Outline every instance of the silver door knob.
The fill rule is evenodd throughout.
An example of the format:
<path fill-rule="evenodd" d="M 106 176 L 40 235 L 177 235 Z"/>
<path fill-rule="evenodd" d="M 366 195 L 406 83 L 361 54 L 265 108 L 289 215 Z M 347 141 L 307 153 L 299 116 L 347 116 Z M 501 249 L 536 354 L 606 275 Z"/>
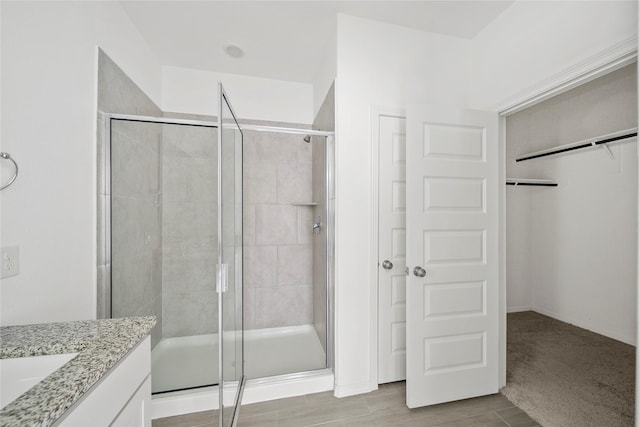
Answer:
<path fill-rule="evenodd" d="M 393 264 L 392 262 L 388 260 L 384 260 L 382 263 L 382 267 L 387 270 L 389 270 L 393 268 Z"/>
<path fill-rule="evenodd" d="M 413 274 L 418 277 L 425 277 L 426 275 L 426 270 L 419 266 L 416 266 L 413 270 Z"/>

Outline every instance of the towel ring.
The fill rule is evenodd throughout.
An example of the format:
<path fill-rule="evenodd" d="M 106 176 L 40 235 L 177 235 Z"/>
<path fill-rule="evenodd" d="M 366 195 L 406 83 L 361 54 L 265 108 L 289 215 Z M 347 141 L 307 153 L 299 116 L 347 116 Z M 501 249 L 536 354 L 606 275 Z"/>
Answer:
<path fill-rule="evenodd" d="M 18 175 L 18 165 L 14 159 L 13 159 L 9 153 L 5 152 L 0 152 L 0 158 L 8 160 L 10 160 L 13 164 L 15 168 L 15 172 L 13 176 L 9 181 L 7 184 L 0 186 L 0 190 L 2 190 L 10 186 L 16 179 Z"/>

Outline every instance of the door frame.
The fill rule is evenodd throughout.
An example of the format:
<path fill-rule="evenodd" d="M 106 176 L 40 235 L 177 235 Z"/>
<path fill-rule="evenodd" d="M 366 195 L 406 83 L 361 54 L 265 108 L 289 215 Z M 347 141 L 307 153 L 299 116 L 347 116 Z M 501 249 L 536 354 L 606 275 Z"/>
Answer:
<path fill-rule="evenodd" d="M 371 147 L 371 210 L 371 233 L 370 272 L 371 276 L 370 303 L 370 376 L 370 387 L 372 391 L 378 388 L 378 276 L 379 272 L 378 263 L 378 243 L 379 235 L 378 231 L 379 221 L 378 209 L 379 199 L 378 195 L 379 187 L 379 149 L 380 145 L 379 134 L 380 117 L 383 116 L 387 117 L 406 118 L 406 111 L 402 108 L 398 108 L 379 106 L 372 106 L 370 112 L 371 133 L 370 138 L 372 142 Z"/>
<path fill-rule="evenodd" d="M 370 115 L 372 148 L 371 155 L 371 247 L 370 260 L 371 283 L 370 296 L 370 388 L 375 391 L 378 387 L 378 293 L 379 257 L 378 252 L 379 226 L 379 217 L 378 213 L 379 201 L 378 193 L 379 189 L 379 128 L 381 116 L 402 118 L 406 120 L 406 110 L 402 108 L 372 106 Z M 506 189 L 502 188 L 498 195 L 499 214 L 498 259 L 499 264 L 498 268 L 499 324 L 499 360 L 498 364 L 499 380 L 499 387 L 506 385 L 506 247 Z M 499 143 L 498 151 L 499 157 L 498 161 L 500 168 L 498 176 L 499 182 L 504 182 L 506 178 L 505 157 L 505 149 L 506 123 L 505 116 L 499 113 L 498 133 Z"/>
<path fill-rule="evenodd" d="M 506 178 L 506 117 L 512 114 L 628 65 L 638 60 L 638 37 L 633 37 L 599 52 L 580 62 L 538 82 L 492 108 L 482 108 L 497 111 L 499 118 L 499 181 L 504 182 Z M 371 232 L 370 274 L 372 279 L 370 286 L 370 390 L 378 389 L 378 304 L 377 300 L 378 290 L 378 205 L 379 143 L 379 116 L 386 116 L 406 118 L 406 110 L 401 107 L 375 105 L 370 108 L 371 174 Z M 506 316 L 507 312 L 506 289 L 506 187 L 499 190 L 499 323 L 499 387 L 506 386 Z M 640 348 L 636 345 L 636 418 L 640 420 Z M 640 320 L 640 267 L 637 284 L 637 319 Z M 637 336 L 637 344 L 640 344 L 640 321 Z M 639 258 L 638 263 L 640 266 L 640 237 L 639 240 Z M 640 156 L 638 160 L 640 166 Z"/>
<path fill-rule="evenodd" d="M 502 102 L 497 109 L 499 117 L 499 182 L 506 182 L 506 118 L 510 115 L 525 109 L 624 67 L 638 60 L 637 37 L 633 37 L 608 48 L 592 56 L 541 81 L 515 96 Z M 506 268 L 506 185 L 499 191 L 499 257 L 500 321 L 500 347 L 499 351 L 500 363 L 500 374 L 499 385 L 503 388 L 506 384 L 506 318 L 507 310 L 506 291 L 507 287 Z M 637 347 L 640 342 L 640 323 L 638 323 L 636 354 L 636 400 L 635 409 L 636 419 L 640 419 L 640 398 L 639 394 L 640 376 L 640 352 Z M 636 306 L 636 319 L 640 321 L 640 269 L 638 269 L 638 278 L 636 282 L 637 301 Z M 640 237 L 638 241 L 640 255 Z M 638 162 L 640 166 L 640 156 Z"/>

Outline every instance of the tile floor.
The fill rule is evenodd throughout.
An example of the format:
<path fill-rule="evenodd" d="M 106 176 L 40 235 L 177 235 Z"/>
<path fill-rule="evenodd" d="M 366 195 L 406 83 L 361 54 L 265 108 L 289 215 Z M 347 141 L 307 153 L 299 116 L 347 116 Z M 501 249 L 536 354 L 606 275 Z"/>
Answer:
<path fill-rule="evenodd" d="M 278 427 L 291 426 L 297 427 L 312 426 L 414 426 L 443 427 L 533 427 L 540 426 L 524 412 L 500 394 L 487 396 L 410 410 L 405 406 L 405 382 L 398 382 L 383 385 L 376 391 L 366 394 L 337 399 L 333 396 L 333 392 L 328 392 L 245 405 L 241 407 L 238 426 Z M 153 427 L 217 427 L 217 410 L 196 413 L 154 420 Z"/>

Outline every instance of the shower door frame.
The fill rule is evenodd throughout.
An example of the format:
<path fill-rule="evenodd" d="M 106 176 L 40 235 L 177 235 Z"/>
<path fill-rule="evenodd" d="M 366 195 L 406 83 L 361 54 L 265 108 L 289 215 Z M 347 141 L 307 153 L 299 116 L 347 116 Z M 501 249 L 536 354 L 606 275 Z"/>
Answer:
<path fill-rule="evenodd" d="M 286 374 L 270 377 L 246 380 L 248 385 L 259 385 L 274 379 L 283 381 L 333 373 L 334 363 L 334 323 L 333 319 L 335 295 L 334 290 L 335 242 L 335 179 L 334 175 L 335 167 L 335 132 L 310 129 L 244 124 L 240 123 L 241 130 L 264 132 L 293 134 L 325 137 L 325 159 L 324 170 L 326 175 L 325 186 L 326 228 L 326 266 L 326 339 L 325 368 Z"/>
<path fill-rule="evenodd" d="M 218 123 L 217 131 L 218 145 L 217 150 L 218 156 L 217 160 L 218 172 L 217 181 L 218 195 L 217 199 L 218 255 L 218 261 L 216 283 L 218 298 L 218 326 L 219 334 L 218 353 L 219 375 L 218 392 L 219 406 L 218 411 L 219 427 L 225 427 L 225 410 L 224 341 L 225 331 L 224 310 L 225 304 L 224 299 L 227 285 L 226 266 L 224 253 L 224 217 L 223 182 L 224 178 L 223 161 L 225 136 L 223 131 L 225 124 L 224 106 L 226 106 L 237 129 L 240 133 L 239 153 L 240 157 L 240 205 L 239 216 L 241 233 L 239 238 L 240 260 L 240 269 L 237 268 L 238 256 L 238 248 L 235 241 L 236 233 L 234 232 L 233 258 L 235 275 L 234 280 L 234 319 L 238 320 L 238 312 L 240 312 L 240 356 L 241 373 L 240 378 L 228 381 L 229 387 L 237 387 L 230 417 L 230 426 L 235 427 L 238 421 L 239 411 L 246 382 L 244 359 L 244 292 L 243 271 L 244 267 L 243 256 L 244 251 L 243 222 L 243 174 L 244 168 L 243 159 L 244 137 L 233 108 L 221 82 L 218 82 L 218 98 L 219 106 L 217 119 Z M 238 189 L 237 160 L 234 164 L 234 195 L 237 196 Z M 234 198 L 234 229 L 238 213 L 236 200 Z M 237 147 L 234 140 L 234 155 L 237 154 Z M 234 333 L 238 331 L 237 324 L 234 323 Z M 238 277 L 240 277 L 240 284 L 238 293 Z M 238 344 L 234 341 L 235 351 Z"/>
<path fill-rule="evenodd" d="M 335 331 L 334 324 L 335 279 L 334 275 L 335 255 L 335 132 L 309 129 L 244 124 L 240 122 L 240 129 L 247 130 L 305 135 L 325 137 L 325 145 L 326 201 L 327 256 L 326 263 L 326 317 L 327 327 L 325 368 L 246 380 L 246 386 L 263 386 L 269 384 L 285 383 L 296 380 L 319 378 L 327 374 L 333 374 L 334 366 Z M 187 125 L 201 127 L 218 128 L 217 121 L 172 118 L 127 114 L 97 112 L 104 137 L 98 139 L 98 158 L 102 157 L 102 163 L 98 168 L 98 175 L 104 179 L 104 194 L 111 195 L 111 121 L 115 120 L 172 125 Z M 98 201 L 98 226 L 100 230 L 97 237 L 98 254 L 103 252 L 106 259 L 104 277 L 97 272 L 98 295 L 96 300 L 98 318 L 111 318 L 112 305 L 111 296 L 111 219 L 110 202 L 103 205 Z M 103 197 L 102 193 L 98 191 L 97 198 Z M 101 305 L 100 290 L 104 296 Z M 100 221 L 100 211 L 102 211 L 102 221 Z"/>

